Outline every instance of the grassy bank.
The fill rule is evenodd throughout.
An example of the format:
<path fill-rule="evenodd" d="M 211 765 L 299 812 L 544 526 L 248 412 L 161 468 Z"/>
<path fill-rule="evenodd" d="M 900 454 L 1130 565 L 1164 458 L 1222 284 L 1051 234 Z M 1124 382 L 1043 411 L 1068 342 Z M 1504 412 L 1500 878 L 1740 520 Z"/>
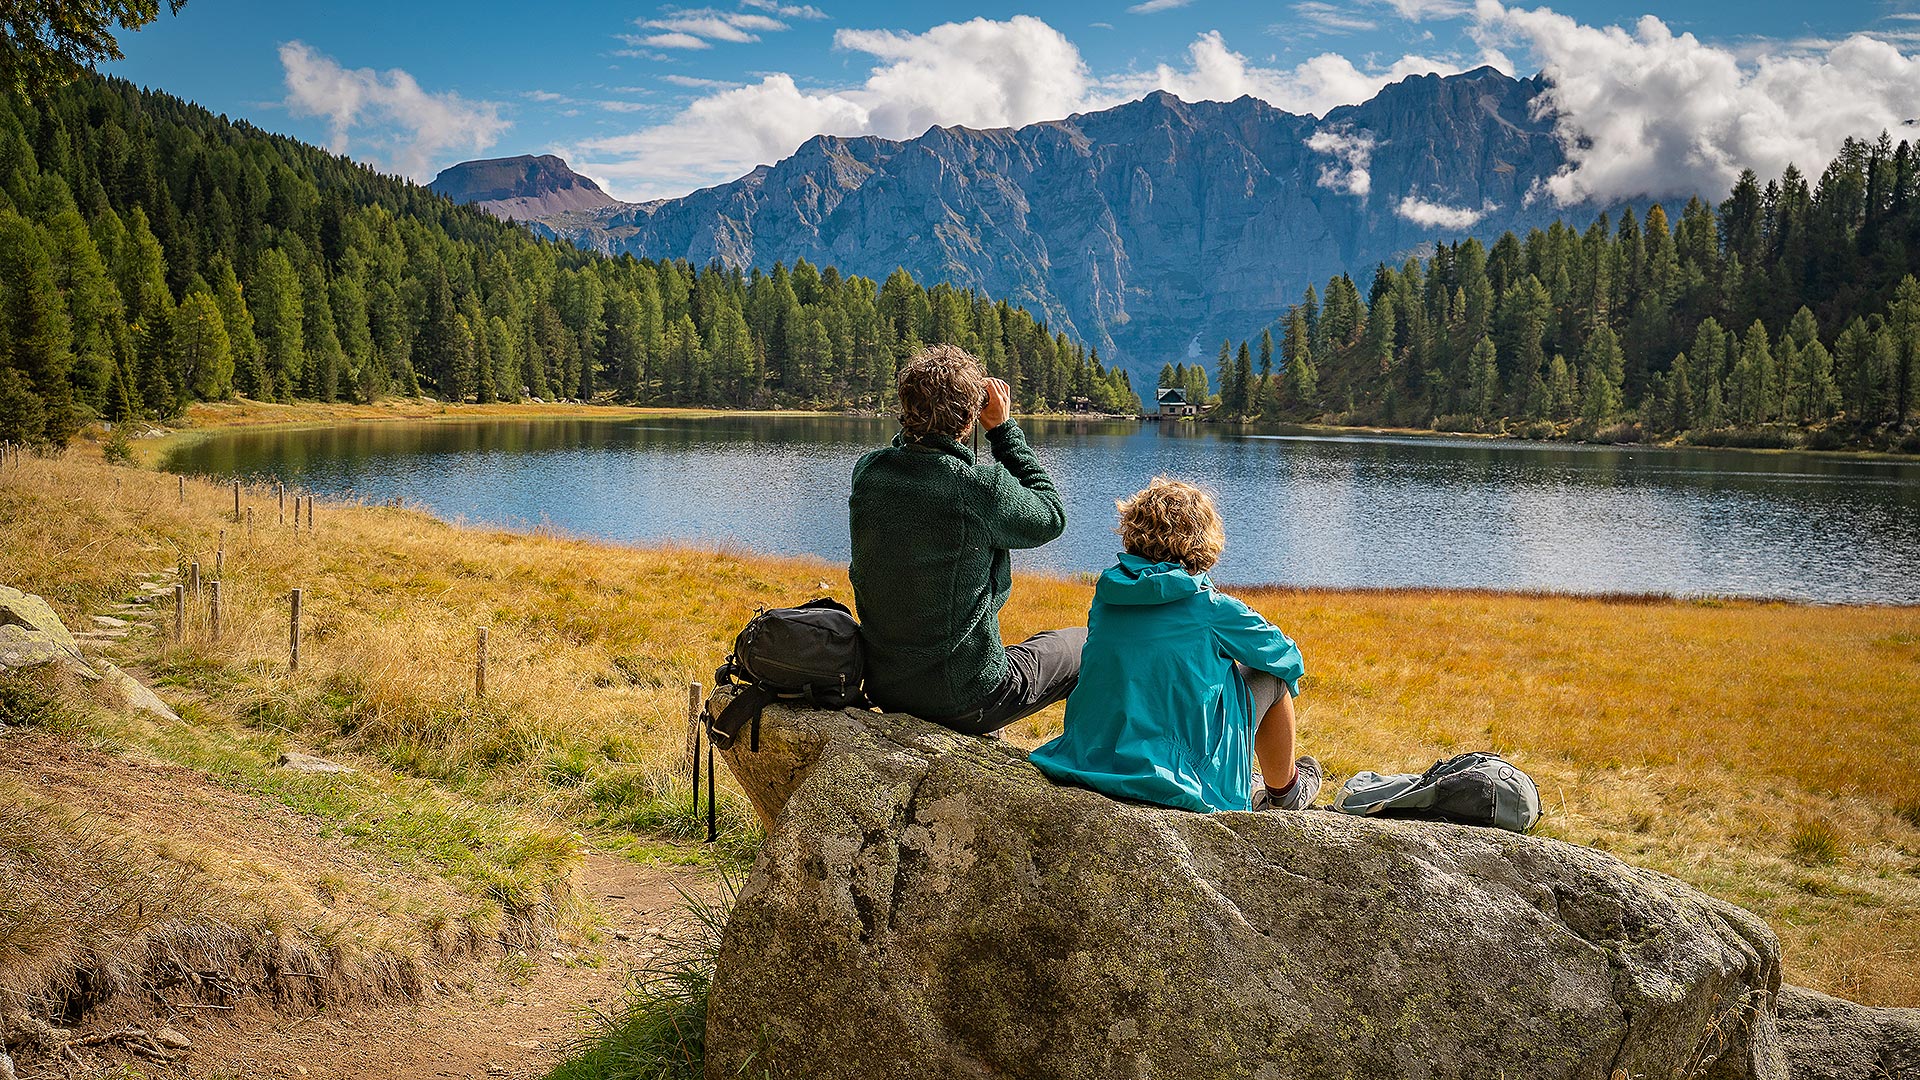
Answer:
<path fill-rule="evenodd" d="M 190 704 L 188 730 L 169 739 L 276 740 L 371 764 L 446 798 L 575 831 L 645 859 L 699 859 L 685 786 L 674 768 L 684 752 L 688 682 L 706 680 L 755 606 L 849 592 L 843 566 L 730 552 L 624 548 L 555 536 L 457 528 L 411 510 L 320 504 L 314 531 L 281 526 L 265 491 L 243 493 L 257 515 L 251 539 L 231 519 L 231 488 L 189 481 L 183 507 L 172 476 L 104 465 L 90 446 L 59 459 L 31 459 L 0 477 L 0 517 L 35 524 L 0 537 L 0 580 L 47 595 L 70 619 L 98 611 L 133 588 L 135 575 L 197 557 L 208 567 L 226 530 L 224 635 L 214 643 L 201 615 L 178 646 L 156 637 L 129 640 L 125 656 Z M 1549 815 L 1542 830 L 1681 877 L 1767 917 L 1783 937 L 1790 980 L 1875 1003 L 1920 1005 L 1920 609 L 1601 599 L 1480 593 L 1260 590 L 1247 598 L 1301 642 L 1310 672 L 1300 707 L 1304 745 L 1336 772 L 1418 770 L 1444 754 L 1487 747 L 1508 754 L 1539 778 Z M 1090 590 L 1082 582 L 1022 576 L 1002 623 L 1009 638 L 1084 620 Z M 287 590 L 304 589 L 306 639 L 298 675 L 286 672 Z M 474 637 L 490 628 L 490 694 L 473 695 Z M 733 852 L 752 850 L 750 817 L 734 803 L 727 810 Z M 1058 730 L 1058 708 L 1010 733 L 1029 745 Z"/>

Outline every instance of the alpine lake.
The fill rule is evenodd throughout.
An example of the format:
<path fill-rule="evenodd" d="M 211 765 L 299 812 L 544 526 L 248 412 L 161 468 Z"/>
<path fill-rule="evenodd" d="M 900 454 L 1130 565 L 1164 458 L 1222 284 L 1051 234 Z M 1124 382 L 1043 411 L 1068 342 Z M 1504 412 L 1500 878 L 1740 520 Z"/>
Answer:
<path fill-rule="evenodd" d="M 1508 440 L 1380 435 L 1179 422 L 1033 420 L 1021 422 L 1068 507 L 1067 532 L 1051 545 L 1015 554 L 1015 570 L 1063 575 L 1095 573 L 1110 565 L 1117 547 L 1115 502 L 1159 474 L 1192 481 L 1211 489 L 1227 522 L 1228 546 L 1214 577 L 1223 584 L 1385 588 L 1419 587 L 1780 598 L 1821 603 L 1920 603 L 1920 463 L 1805 453 L 1547 444 Z M 845 562 L 849 553 L 846 512 L 851 467 L 862 454 L 887 443 L 898 428 L 890 421 L 843 416 L 743 415 L 398 422 L 216 433 L 173 450 L 166 467 L 189 474 L 279 481 L 323 497 L 406 502 L 451 520 L 641 544 L 678 543 Z"/>

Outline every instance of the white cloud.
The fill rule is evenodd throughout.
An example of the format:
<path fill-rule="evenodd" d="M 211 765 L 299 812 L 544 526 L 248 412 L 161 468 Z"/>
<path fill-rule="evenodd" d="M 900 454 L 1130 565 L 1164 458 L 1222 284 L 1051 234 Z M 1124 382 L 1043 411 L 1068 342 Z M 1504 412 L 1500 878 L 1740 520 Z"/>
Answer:
<path fill-rule="evenodd" d="M 980 128 L 1018 126 L 1119 105 L 1161 88 L 1188 100 L 1232 100 L 1248 94 L 1286 110 L 1317 115 L 1337 106 L 1366 100 L 1387 84 L 1417 73 L 1461 71 L 1457 63 L 1408 55 L 1382 69 L 1364 70 L 1332 52 L 1288 68 L 1267 68 L 1232 50 L 1217 31 L 1193 39 L 1180 65 L 1160 64 L 1150 70 L 1095 75 L 1071 40 L 1040 18 L 1017 16 L 1001 21 L 982 18 L 936 26 L 923 33 L 843 29 L 834 36 L 837 47 L 872 58 L 867 73 L 859 84 L 827 89 L 801 88 L 785 73 L 771 73 L 748 85 L 714 87 L 670 121 L 620 136 L 587 140 L 572 149 L 576 166 L 626 197 L 659 197 L 726 180 L 786 156 L 809 137 L 819 133 L 911 138 L 938 124 Z"/>
<path fill-rule="evenodd" d="M 713 79 L 676 74 L 664 74 L 657 77 L 662 81 L 677 86 L 700 89 L 732 89 L 742 85 L 735 81 Z"/>
<path fill-rule="evenodd" d="M 710 43 L 703 38 L 684 32 L 672 32 L 653 35 L 622 35 L 622 39 L 635 46 L 648 46 L 657 48 L 697 50 L 711 48 Z"/>
<path fill-rule="evenodd" d="M 1676 35 L 1659 19 L 1646 15 L 1631 29 L 1587 26 L 1547 9 L 1507 8 L 1496 0 L 1480 0 L 1476 16 L 1482 34 L 1519 43 L 1533 53 L 1552 84 L 1536 106 L 1557 116 L 1556 130 L 1570 162 L 1544 186 L 1558 204 L 1726 190 L 1744 167 L 1770 178 L 1791 163 L 1813 176 L 1825 168 L 1846 136 L 1872 137 L 1920 114 L 1920 57 L 1908 57 L 1890 42 L 1859 34 L 1812 54 L 1760 47 L 1744 58 L 1729 48 L 1706 44 L 1689 34 Z"/>
<path fill-rule="evenodd" d="M 1499 207 L 1490 201 L 1484 202 L 1481 208 L 1456 207 L 1426 200 L 1410 194 L 1402 199 L 1395 208 L 1396 215 L 1421 226 L 1446 231 L 1461 231 L 1472 227 Z"/>
<path fill-rule="evenodd" d="M 1402 18 L 1411 21 L 1426 21 L 1462 18 L 1474 13 L 1474 5 L 1468 0 L 1375 0 L 1393 8 Z"/>
<path fill-rule="evenodd" d="M 411 75 L 398 68 L 381 73 L 370 68 L 348 69 L 301 42 L 289 41 L 278 49 L 287 88 L 286 106 L 296 115 L 322 117 L 328 122 L 330 148 L 337 153 L 348 153 L 356 130 L 362 143 L 371 144 L 390 167 L 421 182 L 432 178 L 437 166 L 448 153 L 474 154 L 491 147 L 511 123 L 500 117 L 497 103 L 470 101 L 453 92 L 433 93 L 423 90 Z"/>
<path fill-rule="evenodd" d="M 1193 0 L 1145 0 L 1126 9 L 1132 14 L 1150 14 L 1182 7 L 1188 5 Z"/>
<path fill-rule="evenodd" d="M 1306 0 L 1293 5 L 1293 10 L 1299 17 L 1322 31 L 1337 33 L 1372 30 L 1378 28 L 1375 22 L 1351 10 L 1318 0 Z"/>
<path fill-rule="evenodd" d="M 1371 192 L 1371 179 L 1369 169 L 1371 155 L 1377 144 L 1374 134 L 1369 131 L 1339 127 L 1316 131 L 1307 141 L 1308 147 L 1318 153 L 1328 155 L 1335 160 L 1321 165 L 1317 180 L 1319 186 L 1365 199 Z"/>
<path fill-rule="evenodd" d="M 767 12 L 785 18 L 794 18 L 816 20 L 828 18 L 826 12 L 811 5 L 793 5 L 780 3 L 776 0 L 741 0 L 741 6 Z"/>

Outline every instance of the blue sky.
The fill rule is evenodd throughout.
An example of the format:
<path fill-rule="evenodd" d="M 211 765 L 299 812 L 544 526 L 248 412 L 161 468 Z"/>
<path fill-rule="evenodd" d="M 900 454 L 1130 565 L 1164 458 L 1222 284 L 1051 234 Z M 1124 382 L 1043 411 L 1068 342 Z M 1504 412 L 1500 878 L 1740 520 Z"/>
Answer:
<path fill-rule="evenodd" d="M 730 178 L 820 132 L 911 137 L 931 123 L 1020 124 L 1113 104 L 1161 86 L 1189 98 L 1254 94 L 1292 111 L 1320 113 L 1412 72 L 1464 70 L 1486 61 L 1524 75 L 1545 68 L 1565 83 L 1560 106 L 1587 135 L 1616 140 L 1563 194 L 1569 198 L 1669 180 L 1672 167 L 1711 171 L 1818 157 L 1834 124 L 1889 123 L 1920 114 L 1920 20 L 1920 1 L 1846 0 L 1820 4 L 1705 2 L 1659 6 L 1592 0 L 1541 8 L 1468 0 L 1314 0 L 1253 4 L 1209 0 L 925 6 L 832 0 L 728 0 L 710 5 L 586 3 L 498 6 L 418 0 L 311 5 L 195 0 L 122 44 L 128 58 L 109 70 L 269 128 L 326 145 L 420 180 L 462 158 L 557 151 L 623 198 L 668 196 Z M 1674 93 L 1706 101 L 1698 116 L 1668 116 Z M 1659 148 L 1695 161 L 1678 167 L 1652 159 Z"/>

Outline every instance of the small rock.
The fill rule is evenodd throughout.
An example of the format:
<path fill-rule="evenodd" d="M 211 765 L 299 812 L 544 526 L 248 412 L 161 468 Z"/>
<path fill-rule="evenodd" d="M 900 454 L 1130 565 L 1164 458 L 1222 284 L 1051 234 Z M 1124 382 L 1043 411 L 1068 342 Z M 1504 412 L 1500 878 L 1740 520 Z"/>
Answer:
<path fill-rule="evenodd" d="M 503 1076 L 508 1075 L 509 1069 L 505 1066 L 498 1063 L 490 1062 L 486 1066 L 486 1071 L 488 1075 L 497 1076 Z"/>
<path fill-rule="evenodd" d="M 296 752 L 288 752 L 280 755 L 276 765 L 295 771 L 315 773 L 327 773 L 350 774 L 356 771 L 349 767 L 338 764 L 319 757 Z"/>
<path fill-rule="evenodd" d="M 616 929 L 611 932 L 615 939 L 621 941 L 629 941 L 633 940 L 635 935 L 631 931 Z"/>
<path fill-rule="evenodd" d="M 153 1042 L 166 1049 L 180 1051 L 191 1049 L 193 1044 L 189 1038 L 171 1027 L 162 1027 L 151 1036 Z"/>
<path fill-rule="evenodd" d="M 110 629 L 124 629 L 131 625 L 128 621 L 110 616 L 94 615 L 91 620 L 98 626 Z"/>
<path fill-rule="evenodd" d="M 566 955 L 561 952 L 555 951 L 549 953 L 550 958 L 556 961 L 563 961 L 567 959 Z"/>

